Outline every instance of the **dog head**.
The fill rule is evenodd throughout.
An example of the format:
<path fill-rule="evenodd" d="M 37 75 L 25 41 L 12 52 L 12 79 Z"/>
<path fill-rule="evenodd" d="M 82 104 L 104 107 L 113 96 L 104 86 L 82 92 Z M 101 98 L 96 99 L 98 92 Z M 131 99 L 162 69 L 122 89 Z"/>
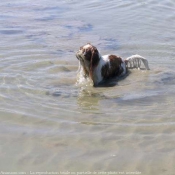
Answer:
<path fill-rule="evenodd" d="M 85 46 L 80 47 L 79 51 L 76 54 L 76 56 L 80 63 L 80 64 L 83 68 L 85 77 L 91 77 L 89 78 L 93 79 L 93 72 L 94 68 L 98 65 L 100 58 L 99 52 L 98 51 L 96 47 L 88 43 L 89 44 L 83 45 Z"/>

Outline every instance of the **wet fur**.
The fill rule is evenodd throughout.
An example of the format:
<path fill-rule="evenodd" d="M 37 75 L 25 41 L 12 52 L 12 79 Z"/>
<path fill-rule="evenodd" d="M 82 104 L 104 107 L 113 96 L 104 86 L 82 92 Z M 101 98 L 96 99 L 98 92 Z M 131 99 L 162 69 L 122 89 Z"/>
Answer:
<path fill-rule="evenodd" d="M 89 43 L 84 46 L 79 48 L 79 50 L 76 54 L 76 56 L 79 61 L 79 73 L 85 78 L 90 78 L 92 81 L 94 86 L 98 85 L 98 84 L 103 81 L 111 79 L 109 78 L 120 77 L 126 75 L 127 69 L 127 68 L 132 66 L 140 69 L 141 61 L 143 62 L 147 70 L 148 69 L 149 69 L 147 60 L 139 55 L 134 55 L 123 60 L 121 57 L 114 55 L 107 55 L 101 56 L 96 47 Z"/>

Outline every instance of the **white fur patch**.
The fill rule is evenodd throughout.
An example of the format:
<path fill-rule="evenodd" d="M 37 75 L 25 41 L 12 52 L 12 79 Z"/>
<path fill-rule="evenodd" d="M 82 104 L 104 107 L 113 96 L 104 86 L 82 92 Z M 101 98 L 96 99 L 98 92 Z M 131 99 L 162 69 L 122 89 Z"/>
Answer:
<path fill-rule="evenodd" d="M 99 63 L 95 69 L 94 70 L 94 76 L 96 77 L 94 77 L 96 81 L 96 85 L 97 84 L 103 80 L 102 74 L 101 71 L 103 66 L 108 62 L 109 62 L 109 55 L 106 55 L 102 56 L 99 54 L 100 59 Z"/>

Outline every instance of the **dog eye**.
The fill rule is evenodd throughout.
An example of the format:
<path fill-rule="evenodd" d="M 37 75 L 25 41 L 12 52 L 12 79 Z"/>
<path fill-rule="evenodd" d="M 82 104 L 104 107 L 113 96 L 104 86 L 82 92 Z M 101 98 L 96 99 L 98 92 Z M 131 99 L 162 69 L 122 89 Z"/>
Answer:
<path fill-rule="evenodd" d="M 86 50 L 85 52 L 84 50 L 83 55 L 86 56 L 87 54 Z"/>

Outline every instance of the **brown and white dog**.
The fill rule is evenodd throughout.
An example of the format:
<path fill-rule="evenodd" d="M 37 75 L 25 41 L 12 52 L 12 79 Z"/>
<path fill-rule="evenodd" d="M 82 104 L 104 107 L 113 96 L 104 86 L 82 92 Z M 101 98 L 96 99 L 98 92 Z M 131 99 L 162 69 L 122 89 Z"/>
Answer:
<path fill-rule="evenodd" d="M 149 69 L 147 60 L 139 55 L 134 55 L 124 60 L 120 57 L 115 55 L 107 55 L 101 56 L 99 52 L 96 47 L 88 43 L 84 46 L 80 48 L 78 52 L 77 51 L 76 56 L 79 61 L 79 67 L 78 72 L 81 77 L 85 79 L 90 79 L 92 82 L 94 86 L 96 86 L 100 83 L 111 78 L 118 77 L 120 77 L 127 74 L 127 68 L 136 68 L 140 69 L 141 61 L 144 63 L 145 67 L 147 70 Z"/>

